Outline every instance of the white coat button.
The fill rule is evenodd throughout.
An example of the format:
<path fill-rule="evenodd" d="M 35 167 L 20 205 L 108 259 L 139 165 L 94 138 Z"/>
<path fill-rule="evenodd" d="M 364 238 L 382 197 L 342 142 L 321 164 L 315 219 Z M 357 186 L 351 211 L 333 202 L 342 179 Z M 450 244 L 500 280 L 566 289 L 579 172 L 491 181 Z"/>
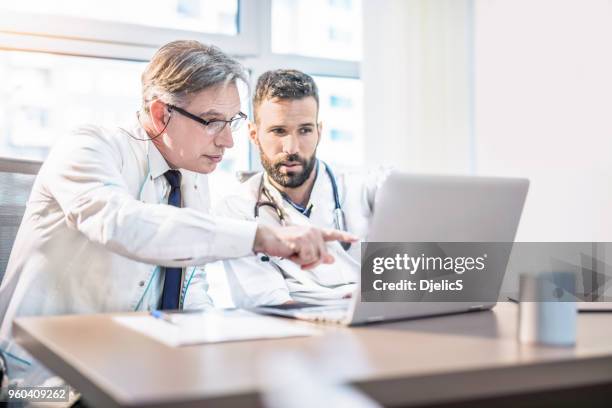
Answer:
<path fill-rule="evenodd" d="M 144 281 L 140 281 L 139 284 L 140 287 L 142 287 L 146 284 L 145 283 Z"/>

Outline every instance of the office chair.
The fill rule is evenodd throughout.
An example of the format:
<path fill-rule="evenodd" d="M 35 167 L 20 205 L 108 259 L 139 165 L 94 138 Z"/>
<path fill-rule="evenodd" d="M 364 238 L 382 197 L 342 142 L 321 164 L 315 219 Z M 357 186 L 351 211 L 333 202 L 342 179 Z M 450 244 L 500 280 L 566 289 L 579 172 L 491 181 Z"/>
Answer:
<path fill-rule="evenodd" d="M 0 353 L 0 389 L 5 389 L 8 385 L 8 379 L 5 359 L 2 353 Z"/>
<path fill-rule="evenodd" d="M 28 198 L 33 184 L 42 162 L 29 160 L 20 159 L 4 158 L 0 157 L 0 283 L 4 275 L 12 247 L 23 216 Z"/>

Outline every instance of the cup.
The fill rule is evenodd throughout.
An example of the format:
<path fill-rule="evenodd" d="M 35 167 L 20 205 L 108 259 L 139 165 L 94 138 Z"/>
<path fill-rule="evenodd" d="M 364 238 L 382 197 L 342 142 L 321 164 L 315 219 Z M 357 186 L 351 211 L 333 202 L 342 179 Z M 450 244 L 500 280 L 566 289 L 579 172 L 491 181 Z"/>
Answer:
<path fill-rule="evenodd" d="M 536 275 L 530 274 L 524 274 L 520 275 L 519 292 L 519 313 L 518 338 L 521 343 L 530 344 L 537 344 L 557 346 L 573 346 L 576 342 L 576 331 L 577 311 L 575 299 L 575 274 L 571 272 L 556 272 Z"/>

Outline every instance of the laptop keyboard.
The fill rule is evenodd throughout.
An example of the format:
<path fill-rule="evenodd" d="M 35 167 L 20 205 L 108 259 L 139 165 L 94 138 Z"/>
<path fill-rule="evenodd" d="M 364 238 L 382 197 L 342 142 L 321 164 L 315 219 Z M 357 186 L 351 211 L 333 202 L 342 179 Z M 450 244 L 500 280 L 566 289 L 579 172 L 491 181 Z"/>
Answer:
<path fill-rule="evenodd" d="M 317 322 L 336 323 L 343 323 L 347 316 L 348 312 L 346 308 L 340 308 L 336 307 L 324 308 L 319 307 L 310 309 L 306 308 L 296 312 L 295 317 L 299 319 Z"/>

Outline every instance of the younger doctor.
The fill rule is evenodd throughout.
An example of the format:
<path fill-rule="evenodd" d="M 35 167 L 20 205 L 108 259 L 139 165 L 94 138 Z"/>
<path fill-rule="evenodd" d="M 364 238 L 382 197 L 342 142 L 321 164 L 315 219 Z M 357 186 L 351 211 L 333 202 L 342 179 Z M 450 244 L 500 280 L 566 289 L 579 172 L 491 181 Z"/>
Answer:
<path fill-rule="evenodd" d="M 225 151 L 233 146 L 232 131 L 247 117 L 241 112 L 237 81 L 244 80 L 244 69 L 240 64 L 216 48 L 193 41 L 176 41 L 160 47 L 142 74 L 142 109 L 132 125 L 125 128 L 84 127 L 58 142 L 43 165 L 34 184 L 0 289 L 1 350 L 7 359 L 9 379 L 25 378 L 24 384 L 37 385 L 47 377 L 43 369 L 12 341 L 11 326 L 14 318 L 21 316 L 111 312 L 159 309 L 203 308 L 209 305 L 204 269 L 196 266 L 215 260 L 248 255 L 254 251 L 291 259 L 306 268 L 333 261 L 324 244 L 329 239 L 351 239 L 348 234 L 311 228 L 278 228 L 209 215 L 207 174 L 215 170 Z"/>
<path fill-rule="evenodd" d="M 268 225 L 299 225 L 341 229 L 364 239 L 373 209 L 374 194 L 385 173 L 381 171 L 365 175 L 358 173 L 344 173 L 317 158 L 316 153 L 321 138 L 322 124 L 318 118 L 319 98 L 316 84 L 310 76 L 295 70 L 276 70 L 264 73 L 258 80 L 253 101 L 254 123 L 249 124 L 250 139 L 259 152 L 264 172 L 252 176 L 233 194 L 224 199 L 217 210 L 219 214 L 246 220 L 258 219 Z M 278 257 L 253 256 L 223 261 L 233 302 L 239 307 L 280 304 L 296 301 L 318 304 L 338 303 L 349 297 L 355 288 L 360 275 L 360 244 L 335 242 L 328 245 L 330 252 L 336 260 L 333 266 L 320 265 L 307 272 Z"/>

